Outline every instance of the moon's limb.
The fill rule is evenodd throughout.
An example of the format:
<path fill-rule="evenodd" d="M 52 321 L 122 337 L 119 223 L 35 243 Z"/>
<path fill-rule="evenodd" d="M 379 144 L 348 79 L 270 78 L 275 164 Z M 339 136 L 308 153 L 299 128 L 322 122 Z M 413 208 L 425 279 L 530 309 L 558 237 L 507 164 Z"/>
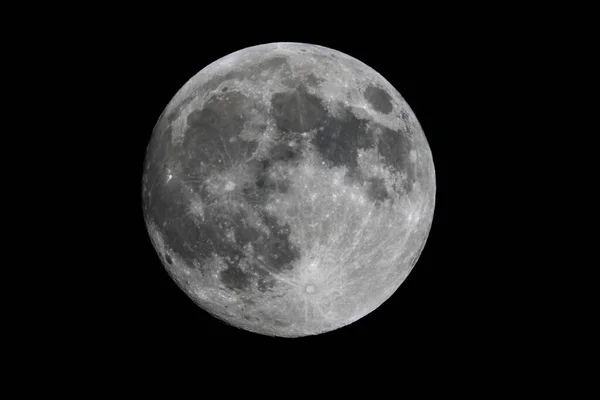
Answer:
<path fill-rule="evenodd" d="M 435 173 L 430 150 L 418 121 L 400 94 L 384 78 L 364 64 L 340 52 L 318 46 L 295 43 L 280 43 L 252 47 L 222 58 L 198 73 L 176 94 L 157 123 L 148 151 L 144 179 L 144 204 L 149 232 L 164 264 L 184 290 L 205 309 L 233 325 L 259 333 L 282 336 L 301 336 L 328 331 L 351 323 L 377 308 L 398 288 L 416 262 L 430 230 L 435 200 Z"/>

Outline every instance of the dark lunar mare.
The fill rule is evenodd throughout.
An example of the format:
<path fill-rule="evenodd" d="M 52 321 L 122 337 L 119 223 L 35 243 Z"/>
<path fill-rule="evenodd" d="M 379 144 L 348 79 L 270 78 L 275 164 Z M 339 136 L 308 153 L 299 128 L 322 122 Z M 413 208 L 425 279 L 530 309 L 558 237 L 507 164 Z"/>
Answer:
<path fill-rule="evenodd" d="M 415 180 L 415 165 L 410 159 L 410 152 L 412 149 L 412 145 L 405 132 L 401 131 L 395 131 L 385 127 L 381 127 L 382 134 L 378 136 L 377 148 L 380 154 L 384 159 L 387 165 L 395 172 L 405 172 L 407 178 L 403 186 L 404 193 L 411 193 Z"/>
<path fill-rule="evenodd" d="M 255 273 L 263 268 L 275 273 L 292 268 L 292 263 L 300 257 L 299 251 L 290 241 L 290 225 L 283 224 L 274 216 L 264 211 L 259 212 L 260 218 L 268 229 L 268 234 L 248 224 L 246 216 L 242 211 L 235 213 L 222 209 L 217 205 L 205 207 L 203 219 L 186 213 L 188 199 L 184 193 L 175 191 L 162 192 L 168 199 L 161 196 L 163 203 L 150 214 L 154 222 L 160 226 L 165 244 L 191 268 L 197 261 L 202 267 L 214 254 L 218 256 L 227 264 L 227 268 L 219 276 L 224 285 L 234 290 L 248 290 L 252 277 L 240 268 L 240 263 L 245 257 L 243 249 L 246 244 L 251 243 L 255 251 L 255 255 L 263 257 L 260 265 L 254 265 L 252 269 Z M 265 290 L 272 286 L 265 274 L 259 274 L 261 287 Z M 235 242 L 231 241 L 226 235 L 230 229 L 234 232 Z"/>
<path fill-rule="evenodd" d="M 297 147 L 292 147 L 285 143 L 276 143 L 269 151 L 269 155 L 267 161 L 270 164 L 278 162 L 291 163 L 295 163 L 301 160 L 302 155 L 301 150 Z"/>
<path fill-rule="evenodd" d="M 277 162 L 295 162 L 301 157 L 296 149 L 282 144 L 275 145 L 266 159 L 248 161 L 248 170 L 255 175 L 253 193 L 257 201 L 253 206 L 261 211 L 258 215 L 269 230 L 268 234 L 248 224 L 244 211 L 234 212 L 222 209 L 199 184 L 203 177 L 196 174 L 198 169 L 226 170 L 233 161 L 242 160 L 257 147 L 255 143 L 250 144 L 239 141 L 229 142 L 230 138 L 238 135 L 243 127 L 243 116 L 238 118 L 243 99 L 232 91 L 229 96 L 211 99 L 203 109 L 193 111 L 188 117 L 188 127 L 181 148 L 173 148 L 170 139 L 171 129 L 159 124 L 164 131 L 154 135 L 149 151 L 149 172 L 146 177 L 153 189 L 145 199 L 147 215 L 161 231 L 165 245 L 185 262 L 191 269 L 195 262 L 202 266 L 216 253 L 226 264 L 226 268 L 220 273 L 220 281 L 231 290 L 247 291 L 255 275 L 259 290 L 268 291 L 275 284 L 268 271 L 275 273 L 291 268 L 291 264 L 300 257 L 299 250 L 292 245 L 289 239 L 290 229 L 288 225 L 282 224 L 273 216 L 260 208 L 266 201 L 269 191 L 286 191 L 285 182 L 274 182 L 268 178 L 268 169 Z M 164 166 L 169 158 L 182 161 L 183 173 L 167 183 Z M 200 197 L 204 205 L 203 218 L 188 213 L 190 202 L 194 196 Z M 251 242 L 257 256 L 262 256 L 260 263 L 244 259 L 243 247 Z M 240 269 L 242 261 L 250 262 L 249 271 Z M 235 242 L 231 241 L 226 235 L 229 230 L 234 232 Z M 172 259 L 165 257 L 165 261 L 171 265 Z"/>
<path fill-rule="evenodd" d="M 290 242 L 290 234 L 291 232 L 289 224 L 281 222 L 274 216 L 264 211 L 261 214 L 261 219 L 270 230 L 270 234 L 261 236 L 260 240 L 256 244 L 259 252 L 265 259 L 265 264 L 267 268 L 273 272 L 281 272 L 292 268 L 291 263 L 299 259 L 300 255 L 300 251 Z"/>
<path fill-rule="evenodd" d="M 368 121 L 355 117 L 347 106 L 340 105 L 341 112 L 339 117 L 329 117 L 325 119 L 313 141 L 313 143 L 323 159 L 332 166 L 344 166 L 348 168 L 348 174 L 353 177 L 358 173 L 357 150 L 371 147 L 375 142 L 373 135 L 369 133 Z"/>
<path fill-rule="evenodd" d="M 369 199 L 374 202 L 379 203 L 384 201 L 389 198 L 389 195 L 386 188 L 385 183 L 383 179 L 378 177 L 372 177 L 367 179 L 367 195 Z"/>
<path fill-rule="evenodd" d="M 271 101 L 273 117 L 280 132 L 287 138 L 292 134 L 317 129 L 317 133 L 314 137 L 313 144 L 323 159 L 331 166 L 343 166 L 347 168 L 349 178 L 356 182 L 365 183 L 358 169 L 357 149 L 366 149 L 376 147 L 388 165 L 396 172 L 404 171 L 408 177 L 401 191 L 406 193 L 411 191 L 414 181 L 414 166 L 410 159 L 411 144 L 407 136 L 408 132 L 394 131 L 372 121 L 356 117 L 348 106 L 338 103 L 339 115 L 335 117 L 331 116 L 319 98 L 308 93 L 302 85 L 297 88 L 286 92 L 274 94 Z M 375 109 L 383 113 L 392 112 L 391 96 L 382 89 L 371 85 L 365 90 L 365 96 Z M 369 191 L 372 201 L 382 201 L 389 196 L 382 185 L 375 182 L 369 182 Z M 289 158 L 293 158 L 293 151 L 280 146 L 272 149 L 274 158 L 279 154 L 285 159 L 286 151 L 290 154 Z M 375 132 L 380 130 L 381 134 L 376 136 Z"/>
<path fill-rule="evenodd" d="M 173 110 L 171 111 L 167 117 L 167 121 L 170 125 L 171 124 L 181 115 L 181 109 L 191 103 L 194 99 L 195 98 L 190 96 L 182 100 L 178 106 Z"/>
<path fill-rule="evenodd" d="M 266 157 L 252 159 L 246 162 L 246 170 L 252 178 L 245 186 L 242 190 L 243 196 L 248 203 L 255 206 L 262 206 L 266 204 L 269 194 L 273 192 L 284 193 L 288 191 L 290 184 L 289 180 L 283 179 L 273 178 L 269 172 L 272 167 L 277 163 L 284 163 L 290 166 L 296 164 L 301 160 L 302 156 L 301 150 L 297 147 L 292 147 L 285 143 L 280 142 L 275 144 L 270 148 Z"/>
<path fill-rule="evenodd" d="M 282 132 L 305 132 L 316 128 L 319 124 L 326 116 L 326 110 L 319 98 L 307 92 L 304 86 L 300 86 L 294 90 L 281 93 L 275 93 L 271 99 L 272 114 L 278 128 Z"/>
<path fill-rule="evenodd" d="M 337 118 L 329 116 L 322 120 L 322 124 L 313 140 L 314 145 L 321 156 L 330 166 L 345 166 L 348 170 L 348 178 L 352 181 L 361 184 L 365 183 L 365 177 L 361 176 L 358 166 L 358 149 L 376 148 L 386 164 L 395 172 L 406 172 L 407 179 L 402 188 L 397 189 L 403 193 L 411 192 L 415 179 L 415 166 L 410 160 L 410 153 L 412 146 L 407 132 L 392 130 L 372 121 L 358 118 L 352 113 L 350 108 L 340 104 L 340 114 Z M 382 182 L 372 181 L 368 182 L 368 193 L 371 200 L 380 202 L 389 197 Z"/>
<path fill-rule="evenodd" d="M 200 171 L 204 171 L 206 176 L 216 171 L 222 171 L 230 167 L 236 161 L 246 159 L 256 150 L 257 143 L 253 141 L 242 141 L 237 136 L 241 133 L 247 119 L 248 107 L 254 104 L 240 92 L 230 91 L 219 95 L 215 95 L 208 100 L 202 109 L 192 111 L 187 117 L 188 128 L 185 134 L 182 148 L 184 149 L 183 162 L 188 173 L 196 174 Z"/>
<path fill-rule="evenodd" d="M 373 85 L 369 85 L 366 89 L 364 93 L 365 98 L 371 105 L 375 110 L 383 114 L 389 114 L 393 109 L 392 101 L 392 97 L 384 90 L 378 87 Z"/>

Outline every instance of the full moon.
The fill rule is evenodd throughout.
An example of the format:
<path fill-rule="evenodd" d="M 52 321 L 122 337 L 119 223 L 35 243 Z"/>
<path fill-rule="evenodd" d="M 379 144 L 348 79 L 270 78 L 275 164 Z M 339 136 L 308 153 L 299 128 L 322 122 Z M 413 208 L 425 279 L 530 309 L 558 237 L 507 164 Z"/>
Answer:
<path fill-rule="evenodd" d="M 417 262 L 429 235 L 435 206 L 435 173 L 431 150 L 419 122 L 403 97 L 385 78 L 364 63 L 341 52 L 317 45 L 297 43 L 272 43 L 242 49 L 217 60 L 200 71 L 177 92 L 158 119 L 147 148 L 142 188 L 144 218 L 153 245 L 170 276 L 201 308 L 230 325 L 259 334 L 284 337 L 296 337 L 319 334 L 349 325 L 375 310 L 397 290 Z"/>

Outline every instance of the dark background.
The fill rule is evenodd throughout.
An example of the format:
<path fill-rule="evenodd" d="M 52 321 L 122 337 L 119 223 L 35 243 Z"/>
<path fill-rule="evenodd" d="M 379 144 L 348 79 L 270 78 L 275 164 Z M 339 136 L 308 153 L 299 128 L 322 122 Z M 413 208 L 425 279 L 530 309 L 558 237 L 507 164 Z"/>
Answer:
<path fill-rule="evenodd" d="M 56 384 L 77 383 L 58 367 L 65 363 L 81 377 L 101 378 L 91 389 L 101 388 L 116 369 L 128 380 L 138 375 L 144 387 L 155 388 L 143 371 L 147 367 L 207 385 L 206 372 L 216 371 L 226 383 L 221 392 L 237 385 L 237 378 L 255 369 L 260 376 L 245 393 L 270 391 L 279 372 L 288 393 L 306 381 L 314 391 L 323 380 L 353 389 L 365 381 L 334 377 L 343 363 L 362 376 L 367 370 L 392 372 L 391 383 L 400 387 L 409 380 L 386 363 L 412 369 L 429 380 L 422 388 L 449 388 L 428 377 L 435 372 L 449 375 L 456 385 L 470 385 L 486 374 L 500 377 L 487 391 L 511 386 L 505 382 L 528 381 L 542 364 L 558 373 L 582 362 L 556 363 L 557 351 L 576 355 L 567 331 L 580 335 L 576 322 L 590 319 L 591 312 L 580 320 L 569 289 L 580 291 L 580 266 L 585 272 L 593 262 L 554 259 L 561 249 L 571 257 L 585 245 L 564 243 L 589 236 L 584 230 L 558 229 L 556 221 L 580 219 L 589 224 L 579 200 L 588 196 L 591 179 L 578 187 L 571 180 L 582 173 L 580 148 L 586 146 L 591 128 L 577 129 L 572 126 L 594 104 L 577 91 L 593 96 L 592 81 L 580 76 L 590 66 L 596 46 L 587 44 L 596 24 L 585 19 L 595 13 L 582 9 L 569 13 L 565 7 L 509 5 L 427 5 L 427 10 L 411 10 L 412 4 L 330 4 L 287 3 L 197 3 L 195 10 L 176 3 L 141 6 L 26 4 L 22 12 L 6 9 L 4 65 L 18 71 L 4 73 L 4 86 L 17 82 L 20 94 L 5 111 L 5 118 L 18 126 L 6 129 L 5 139 L 16 137 L 23 143 L 2 147 L 9 161 L 3 195 L 28 205 L 21 213 L 5 207 L 6 219 L 17 217 L 18 229 L 8 228 L 7 234 L 24 248 L 7 244 L 5 254 L 19 257 L 13 268 L 20 275 L 3 283 L 22 294 L 5 303 L 12 312 L 25 296 L 33 304 L 5 327 L 18 341 L 6 341 L 7 350 L 17 350 L 27 384 L 19 388 L 42 387 L 29 378 L 36 367 Z M 290 339 L 262 337 L 225 325 L 196 306 L 171 280 L 153 249 L 144 226 L 141 204 L 141 177 L 146 147 L 156 120 L 177 90 L 191 77 L 214 60 L 248 46 L 278 41 L 315 43 L 348 53 L 381 73 L 405 97 L 421 124 L 432 150 L 437 180 L 436 208 L 430 236 L 417 265 L 396 293 L 373 313 L 342 329 L 313 337 Z M 539 386 L 554 389 L 554 376 L 544 375 Z M 579 202 L 575 207 L 562 206 L 565 196 Z M 299 375 L 289 370 L 295 365 L 308 364 Z M 312 373 L 315 367 L 328 368 L 327 374 Z M 227 366 L 215 369 L 217 359 Z M 25 115 L 12 115 L 14 107 Z"/>
<path fill-rule="evenodd" d="M 101 177 L 90 189 L 101 205 L 97 209 L 102 239 L 88 242 L 89 262 L 97 267 L 93 285 L 102 282 L 96 296 L 85 295 L 100 307 L 84 325 L 97 347 L 138 358 L 172 355 L 183 358 L 208 357 L 231 348 L 277 354 L 288 351 L 315 352 L 382 347 L 385 357 L 438 353 L 453 357 L 466 354 L 498 353 L 517 330 L 513 321 L 507 324 L 509 296 L 499 286 L 507 267 L 505 253 L 496 251 L 497 244 L 512 241 L 506 234 L 505 191 L 499 189 L 511 178 L 502 175 L 502 161 L 511 154 L 498 157 L 502 132 L 498 127 L 499 105 L 510 94 L 506 86 L 518 56 L 507 57 L 505 38 L 500 30 L 474 35 L 473 27 L 445 26 L 434 28 L 400 26 L 396 23 L 373 23 L 364 29 L 348 29 L 350 22 L 341 21 L 337 26 L 324 25 L 317 21 L 309 28 L 290 21 L 279 29 L 259 29 L 260 24 L 240 24 L 230 29 L 199 24 L 160 27 L 142 19 L 119 21 L 94 41 L 94 51 L 85 54 L 80 63 L 92 68 L 91 80 L 103 94 L 95 108 L 101 128 L 111 136 L 97 138 L 112 150 L 101 155 L 99 170 Z M 289 339 L 262 336 L 231 327 L 199 308 L 169 277 L 152 246 L 144 224 L 141 203 L 141 179 L 146 147 L 158 117 L 179 88 L 206 65 L 232 52 L 253 45 L 279 41 L 312 43 L 333 48 L 359 59 L 383 75 L 406 99 L 422 126 L 433 153 L 437 183 L 436 208 L 430 235 L 417 265 L 394 295 L 371 314 L 344 328 L 312 337 Z"/>

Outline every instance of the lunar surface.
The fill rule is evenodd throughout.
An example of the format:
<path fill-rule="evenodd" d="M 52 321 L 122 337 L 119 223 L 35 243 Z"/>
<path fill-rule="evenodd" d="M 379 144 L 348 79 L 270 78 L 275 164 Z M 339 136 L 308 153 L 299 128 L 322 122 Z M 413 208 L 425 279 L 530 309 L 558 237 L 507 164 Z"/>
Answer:
<path fill-rule="evenodd" d="M 147 149 L 142 188 L 144 215 L 153 245 L 173 279 L 204 310 L 235 327 L 265 335 L 295 337 L 318 334 L 346 326 L 375 310 L 396 291 L 414 266 L 423 249 L 431 227 L 435 201 L 435 174 L 431 151 L 423 131 L 412 110 L 390 83 L 367 65 L 343 53 L 320 46 L 297 43 L 273 43 L 243 49 L 215 61 L 189 80 L 175 95 L 158 120 Z"/>

